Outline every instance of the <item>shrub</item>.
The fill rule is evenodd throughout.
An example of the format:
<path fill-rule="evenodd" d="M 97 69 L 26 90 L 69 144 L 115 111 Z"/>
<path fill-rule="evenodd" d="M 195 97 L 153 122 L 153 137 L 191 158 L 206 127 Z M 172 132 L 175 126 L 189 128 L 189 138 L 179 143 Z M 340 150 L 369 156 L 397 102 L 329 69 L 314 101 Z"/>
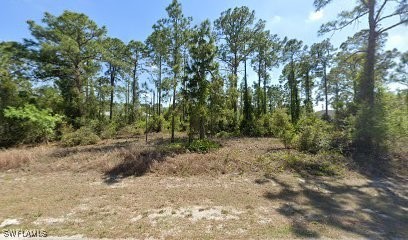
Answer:
<path fill-rule="evenodd" d="M 54 138 L 55 134 L 55 129 L 58 123 L 62 122 L 62 117 L 58 115 L 53 116 L 49 110 L 41 109 L 43 110 L 37 109 L 34 105 L 28 104 L 21 108 L 10 107 L 4 110 L 4 116 L 9 119 L 10 125 L 13 125 L 16 132 L 12 132 L 8 133 L 13 139 L 13 143 L 31 143 L 42 142 L 50 140 Z"/>
<path fill-rule="evenodd" d="M 233 134 L 230 133 L 225 131 L 221 131 L 219 132 L 214 136 L 217 138 L 230 138 Z"/>
<path fill-rule="evenodd" d="M 115 137 L 117 133 L 117 124 L 113 122 L 110 123 L 106 125 L 107 126 L 102 127 L 102 132 L 101 130 L 100 137 L 103 139 L 110 139 Z"/>
<path fill-rule="evenodd" d="M 166 121 L 163 116 L 159 116 L 155 115 L 149 120 L 149 131 L 152 132 L 161 132 L 169 125 Z"/>
<path fill-rule="evenodd" d="M 285 146 L 286 147 L 291 146 L 296 136 L 294 127 L 293 126 L 290 120 L 289 116 L 284 109 L 276 109 L 272 114 L 270 117 L 269 123 L 269 127 L 272 135 L 277 138 L 281 139 Z"/>
<path fill-rule="evenodd" d="M 316 153 L 322 150 L 329 150 L 331 146 L 331 136 L 330 138 L 331 130 L 331 126 L 325 121 L 315 116 L 308 116 L 301 118 L 297 125 L 298 137 L 296 141 L 296 145 L 299 150 L 312 153 Z"/>
<path fill-rule="evenodd" d="M 81 145 L 88 145 L 95 144 L 100 141 L 100 139 L 91 129 L 86 127 L 82 127 L 74 132 L 64 134 L 61 140 L 61 144 L 66 147 L 69 147 Z"/>
<path fill-rule="evenodd" d="M 217 149 L 221 146 L 218 143 L 207 139 L 202 139 L 204 140 L 194 140 L 188 145 L 187 149 L 192 152 L 194 152 L 205 153 L 215 149 Z"/>
<path fill-rule="evenodd" d="M 143 134 L 145 130 L 139 127 L 135 124 L 131 125 L 128 125 L 124 127 L 118 131 L 118 135 L 124 137 L 133 137 L 138 136 Z"/>
<path fill-rule="evenodd" d="M 269 137 L 274 136 L 274 125 L 273 118 L 274 118 L 273 114 L 269 113 L 263 115 L 257 120 L 256 124 L 255 129 L 257 136 L 262 136 Z"/>

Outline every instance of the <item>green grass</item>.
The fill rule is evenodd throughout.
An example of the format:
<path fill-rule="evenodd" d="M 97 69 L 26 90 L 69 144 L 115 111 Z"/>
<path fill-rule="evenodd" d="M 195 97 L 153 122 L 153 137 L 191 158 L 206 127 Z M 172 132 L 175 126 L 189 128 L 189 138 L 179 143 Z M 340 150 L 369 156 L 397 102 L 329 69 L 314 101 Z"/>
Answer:
<path fill-rule="evenodd" d="M 221 145 L 219 143 L 206 139 L 202 139 L 204 140 L 193 140 L 187 147 L 188 150 L 192 152 L 205 153 L 210 152 L 208 151 L 214 150 L 220 148 Z"/>

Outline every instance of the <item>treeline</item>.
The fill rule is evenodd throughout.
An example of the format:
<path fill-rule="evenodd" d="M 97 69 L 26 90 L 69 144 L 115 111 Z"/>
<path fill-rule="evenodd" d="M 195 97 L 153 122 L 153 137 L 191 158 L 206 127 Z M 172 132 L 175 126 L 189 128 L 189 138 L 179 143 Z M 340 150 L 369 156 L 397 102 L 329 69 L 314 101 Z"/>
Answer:
<path fill-rule="evenodd" d="M 278 36 L 265 29 L 265 21 L 256 18 L 255 13 L 246 6 L 225 10 L 213 24 L 208 20 L 192 27 L 192 18 L 183 15 L 181 4 L 175 0 L 166 8 L 167 17 L 159 20 L 153 25 L 152 32 L 145 41 L 132 40 L 128 43 L 108 36 L 106 28 L 100 26 L 83 14 L 66 11 L 57 17 L 46 12 L 41 24 L 31 21 L 27 22 L 33 37 L 22 42 L 0 42 L 0 98 L 0 145 L 8 146 L 20 143 L 40 142 L 77 136 L 77 141 L 67 140 L 67 145 L 81 144 L 81 139 L 113 138 L 119 132 L 131 134 L 155 131 L 169 131 L 173 142 L 177 131 L 186 131 L 191 138 L 221 135 L 268 136 L 280 137 L 289 145 L 293 144 L 308 151 L 318 151 L 324 144 L 328 148 L 346 148 L 362 146 L 370 151 L 384 145 L 385 140 L 406 138 L 407 126 L 407 90 L 392 94 L 386 89 L 387 84 L 396 82 L 407 86 L 407 70 L 408 52 L 401 53 L 397 49 L 384 51 L 388 30 L 399 25 L 407 25 L 407 1 L 384 2 L 381 6 L 377 1 L 361 1 L 352 11 L 339 13 L 338 20 L 323 25 L 320 32 L 324 33 L 341 29 L 365 16 L 370 16 L 370 29 L 361 31 L 350 37 L 337 49 L 327 39 L 307 47 L 301 40 Z M 323 122 L 312 110 L 316 101 L 324 101 Z M 278 84 L 271 84 L 271 70 L 283 68 Z M 387 27 L 383 26 L 382 21 L 399 15 L 401 19 Z M 247 80 L 249 67 L 257 74 L 257 80 L 252 84 Z M 317 11 L 330 2 L 316 0 L 315 4 Z"/>

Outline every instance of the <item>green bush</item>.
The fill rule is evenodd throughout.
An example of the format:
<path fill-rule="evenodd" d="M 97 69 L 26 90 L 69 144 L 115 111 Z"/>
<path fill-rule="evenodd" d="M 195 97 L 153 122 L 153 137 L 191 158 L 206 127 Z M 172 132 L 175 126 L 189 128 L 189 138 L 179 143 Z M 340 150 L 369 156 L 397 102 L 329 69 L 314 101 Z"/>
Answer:
<path fill-rule="evenodd" d="M 61 141 L 61 144 L 66 147 L 69 147 L 81 145 L 90 145 L 95 144 L 100 141 L 100 140 L 99 136 L 94 133 L 91 128 L 85 127 L 83 127 L 75 131 L 63 134 Z"/>
<path fill-rule="evenodd" d="M 101 130 L 100 137 L 103 139 L 109 139 L 114 138 L 117 134 L 117 124 L 113 122 L 112 122 L 102 127 L 102 132 Z"/>
<path fill-rule="evenodd" d="M 313 115 L 311 116 L 306 116 L 300 119 L 297 125 L 298 136 L 296 140 L 296 145 L 298 149 L 305 152 L 316 153 L 322 150 L 329 150 L 331 147 L 331 137 L 330 135 L 332 131 L 331 126 L 325 121 Z"/>
<path fill-rule="evenodd" d="M 194 140 L 188 145 L 187 149 L 192 152 L 194 152 L 205 153 L 215 149 L 217 149 L 221 146 L 218 143 L 207 139 L 202 139 L 204 140 Z"/>
<path fill-rule="evenodd" d="M 7 133 L 12 139 L 13 143 L 34 143 L 47 141 L 53 139 L 55 136 L 55 129 L 58 123 L 62 123 L 62 117 L 58 115 L 52 115 L 49 110 L 42 109 L 38 109 L 33 105 L 27 103 L 24 107 L 18 108 L 10 107 L 4 110 L 4 115 L 8 120 L 8 121 L 12 127 L 8 128 L 15 131 Z"/>
<path fill-rule="evenodd" d="M 225 131 L 221 131 L 219 132 L 214 136 L 217 138 L 230 138 L 233 134 L 230 133 Z"/>
<path fill-rule="evenodd" d="M 260 119 L 258 119 L 255 128 L 256 126 L 256 132 L 258 136 L 263 136 L 270 137 L 274 135 L 273 128 L 273 117 L 271 113 L 266 114 L 262 115 Z"/>
<path fill-rule="evenodd" d="M 292 145 L 294 140 L 296 137 L 295 130 L 290 120 L 290 116 L 286 113 L 285 109 L 276 109 L 272 114 L 268 124 L 271 124 L 267 127 L 270 129 L 271 135 L 280 139 L 281 139 L 285 146 L 286 147 L 288 147 Z"/>
<path fill-rule="evenodd" d="M 140 128 L 138 125 L 134 124 L 130 125 L 128 125 L 122 128 L 118 131 L 118 135 L 122 137 L 133 137 L 138 136 L 144 134 L 145 129 L 144 128 Z"/>
<path fill-rule="evenodd" d="M 163 116 L 154 115 L 149 121 L 149 132 L 161 132 L 169 125 L 166 120 L 165 120 Z"/>

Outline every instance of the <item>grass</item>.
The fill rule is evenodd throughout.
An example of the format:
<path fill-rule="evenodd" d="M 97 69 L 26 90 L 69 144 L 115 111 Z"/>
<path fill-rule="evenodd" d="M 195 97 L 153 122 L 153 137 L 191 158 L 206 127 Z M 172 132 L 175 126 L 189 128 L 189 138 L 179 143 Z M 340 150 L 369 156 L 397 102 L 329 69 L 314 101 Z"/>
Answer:
<path fill-rule="evenodd" d="M 144 137 L 128 139 L 104 140 L 95 145 L 64 148 L 56 145 L 4 150 L 0 152 L 0 183 L 2 190 L 0 197 L 0 223 L 6 219 L 18 219 L 22 224 L 5 228 L 45 229 L 51 236 L 70 236 L 78 234 L 92 238 L 128 238 L 136 236 L 141 238 L 200 239 L 239 239 L 258 238 L 263 239 L 284 238 L 288 239 L 307 238 L 383 238 L 401 238 L 407 234 L 408 213 L 404 207 L 407 203 L 404 197 L 408 191 L 404 179 L 394 180 L 369 179 L 349 169 L 347 159 L 331 153 L 312 155 L 285 149 L 278 140 L 270 138 L 237 138 L 220 140 L 222 147 L 204 153 L 188 152 L 182 138 L 172 144 L 165 140 L 168 135 L 151 135 L 146 145 Z"/>
<path fill-rule="evenodd" d="M 343 175 L 347 169 L 347 165 L 350 161 L 345 157 L 336 153 L 330 153 L 308 154 L 299 152 L 292 150 L 286 151 L 277 151 L 260 156 L 257 161 L 267 174 L 275 173 L 285 171 L 295 172 L 301 175 L 330 176 Z"/>

